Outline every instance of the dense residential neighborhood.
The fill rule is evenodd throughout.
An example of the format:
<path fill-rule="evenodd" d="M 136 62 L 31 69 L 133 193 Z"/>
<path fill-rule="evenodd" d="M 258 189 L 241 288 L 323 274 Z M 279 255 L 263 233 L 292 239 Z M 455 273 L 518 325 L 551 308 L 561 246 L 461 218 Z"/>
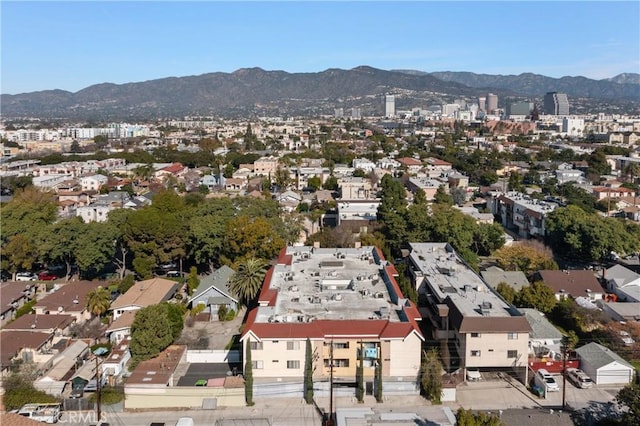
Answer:
<path fill-rule="evenodd" d="M 622 115 L 573 116 L 548 113 L 533 118 L 533 105 L 521 117 L 506 115 L 514 106 L 490 110 L 478 100 L 400 111 L 387 96 L 385 117 L 345 116 L 342 110 L 321 118 L 277 117 L 235 121 L 200 116 L 154 123 L 110 123 L 103 127 L 87 127 L 78 123 L 54 127 L 37 120 L 4 120 L 1 130 L 2 256 L 0 356 L 6 409 L 19 409 L 28 403 L 60 403 L 65 412 L 101 410 L 94 394 L 105 394 L 102 403 L 126 411 L 247 407 L 276 396 L 291 399 L 291 404 L 314 404 L 326 419 L 334 415 L 334 401 L 387 403 L 395 398 L 413 398 L 446 420 L 459 408 L 485 409 L 472 402 L 495 387 L 517 389 L 492 411 L 524 406 L 586 413 L 597 404 L 610 404 L 626 386 L 636 386 L 640 361 L 640 133 L 640 118 Z M 21 400 L 18 391 L 27 381 L 33 401 Z"/>

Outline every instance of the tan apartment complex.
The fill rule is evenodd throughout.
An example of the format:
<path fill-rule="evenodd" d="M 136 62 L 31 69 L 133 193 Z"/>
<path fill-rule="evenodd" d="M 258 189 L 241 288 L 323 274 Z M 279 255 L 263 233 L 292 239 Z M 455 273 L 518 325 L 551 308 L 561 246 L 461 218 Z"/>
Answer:
<path fill-rule="evenodd" d="M 425 321 L 429 321 L 433 329 L 433 338 L 440 341 L 444 361 L 450 369 L 454 369 L 456 365 L 460 367 L 517 374 L 526 383 L 527 377 L 528 347 L 530 327 L 525 317 L 514 307 L 506 302 L 465 263 L 448 243 L 410 243 L 410 271 L 417 290 L 426 301 L 426 307 L 421 309 Z"/>
<path fill-rule="evenodd" d="M 377 363 L 381 363 L 384 394 L 418 393 L 417 378 L 420 370 L 422 335 L 418 323 L 420 315 L 415 305 L 403 296 L 396 281 L 397 271 L 374 246 L 351 248 L 288 247 L 282 250 L 276 264 L 267 272 L 259 299 L 259 306 L 250 312 L 241 339 L 245 349 L 250 344 L 256 397 L 274 392 L 297 397 L 302 396 L 307 337 L 312 344 L 314 388 L 318 396 L 328 390 L 332 366 L 334 381 L 345 395 L 353 395 L 359 354 L 363 354 L 365 385 L 368 392 L 372 391 Z"/>

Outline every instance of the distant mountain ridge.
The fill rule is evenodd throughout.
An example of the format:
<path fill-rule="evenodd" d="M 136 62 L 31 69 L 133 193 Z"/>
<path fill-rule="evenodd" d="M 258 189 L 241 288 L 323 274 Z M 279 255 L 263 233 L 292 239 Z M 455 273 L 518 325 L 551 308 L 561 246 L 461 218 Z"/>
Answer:
<path fill-rule="evenodd" d="M 384 94 L 395 93 L 397 107 L 425 106 L 455 97 L 474 98 L 490 90 L 500 96 L 524 96 L 541 98 L 548 90 L 564 92 L 575 98 L 638 100 L 640 84 L 602 80 L 593 80 L 582 77 L 565 77 L 558 79 L 532 74 L 522 74 L 518 76 L 497 76 L 464 72 L 445 72 L 427 73 L 409 70 L 387 71 L 361 65 L 350 70 L 330 69 L 315 73 L 290 73 L 283 71 L 266 71 L 260 68 L 245 68 L 229 73 L 216 72 L 197 76 L 171 77 L 141 82 L 121 84 L 104 83 L 91 86 L 74 93 L 61 90 L 50 90 L 13 95 L 2 94 L 0 98 L 0 106 L 4 118 L 28 117 L 100 120 L 165 118 L 189 115 L 218 115 L 224 117 L 249 117 L 259 115 L 332 114 L 335 108 L 361 107 L 364 114 L 382 113 Z M 625 81 L 634 81 L 632 74 L 613 77 Z"/>

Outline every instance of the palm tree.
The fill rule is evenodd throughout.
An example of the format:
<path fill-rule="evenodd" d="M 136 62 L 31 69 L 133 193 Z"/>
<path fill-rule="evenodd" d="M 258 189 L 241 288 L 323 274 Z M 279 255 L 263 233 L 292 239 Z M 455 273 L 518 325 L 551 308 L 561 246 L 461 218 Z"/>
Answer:
<path fill-rule="evenodd" d="M 109 309 L 111 301 L 111 296 L 109 291 L 105 288 L 99 285 L 97 288 L 87 293 L 87 301 L 86 306 L 89 311 L 93 314 L 99 316 L 105 313 Z"/>
<path fill-rule="evenodd" d="M 230 290 L 240 299 L 242 303 L 246 305 L 258 295 L 267 270 L 268 264 L 262 259 L 252 257 L 244 260 L 239 264 L 237 270 L 230 279 Z"/>

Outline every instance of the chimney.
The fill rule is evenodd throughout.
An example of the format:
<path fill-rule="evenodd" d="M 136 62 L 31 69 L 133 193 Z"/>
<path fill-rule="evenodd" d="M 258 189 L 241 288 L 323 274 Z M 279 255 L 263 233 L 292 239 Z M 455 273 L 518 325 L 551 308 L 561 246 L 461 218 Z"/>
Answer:
<path fill-rule="evenodd" d="M 320 243 L 321 242 L 318 241 L 314 242 L 313 247 L 315 249 L 319 249 L 320 247 Z"/>

